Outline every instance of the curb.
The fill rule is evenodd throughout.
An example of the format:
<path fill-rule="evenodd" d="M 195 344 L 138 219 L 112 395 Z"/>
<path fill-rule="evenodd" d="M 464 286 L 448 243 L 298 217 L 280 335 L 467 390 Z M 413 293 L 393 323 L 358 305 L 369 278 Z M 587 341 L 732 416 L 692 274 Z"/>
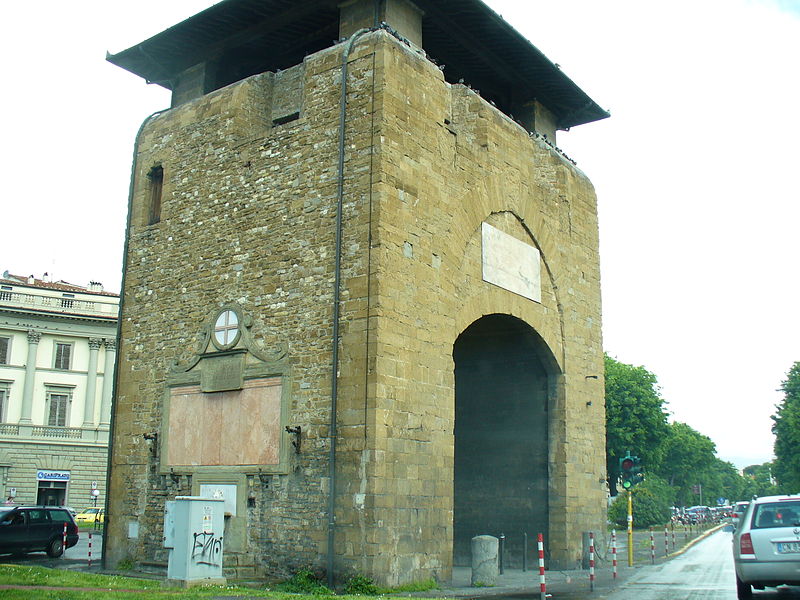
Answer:
<path fill-rule="evenodd" d="M 674 552 L 669 554 L 666 558 L 669 559 L 679 556 L 687 551 L 696 544 L 703 540 L 707 537 L 728 525 L 729 524 L 721 523 L 707 530 L 702 534 L 694 538 L 688 542 L 681 548 Z"/>

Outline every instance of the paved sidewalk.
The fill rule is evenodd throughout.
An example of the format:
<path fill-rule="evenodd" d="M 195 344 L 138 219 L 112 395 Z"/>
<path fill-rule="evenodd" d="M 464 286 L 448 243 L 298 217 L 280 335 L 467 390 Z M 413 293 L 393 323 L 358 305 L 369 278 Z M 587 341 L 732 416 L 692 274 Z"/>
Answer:
<path fill-rule="evenodd" d="M 636 550 L 635 567 L 627 566 L 627 552 L 623 544 L 618 553 L 617 578 L 614 577 L 609 554 L 598 557 L 594 585 L 590 583 L 589 570 L 558 571 L 554 570 L 545 571 L 547 597 L 553 600 L 601 600 L 626 581 L 641 568 L 652 564 L 649 551 L 649 532 L 636 532 L 635 538 Z M 504 598 L 526 600 L 538 600 L 541 594 L 538 567 L 535 565 L 527 570 L 506 568 L 492 587 L 471 587 L 471 569 L 467 567 L 454 567 L 452 581 L 448 584 L 442 584 L 439 589 L 422 592 L 395 594 L 400 597 L 470 599 L 487 600 L 491 598 Z M 155 579 L 164 578 L 135 572 L 104 572 L 96 562 L 90 569 L 84 560 L 52 559 L 53 567 L 111 575 L 142 576 Z M 724 527 L 720 525 L 697 534 L 668 555 L 656 556 L 656 564 L 661 563 L 683 553 L 694 544 Z M 220 595 L 215 600 L 229 600 L 238 596 Z M 40 586 L 24 586 L 25 590 Z M 7 586 L 3 589 L 12 589 L 18 586 Z"/>
<path fill-rule="evenodd" d="M 603 598 L 628 579 L 642 567 L 651 565 L 649 545 L 649 532 L 640 531 L 635 534 L 635 541 L 638 547 L 633 568 L 627 565 L 627 551 L 623 545 L 622 554 L 618 548 L 617 561 L 617 577 L 614 579 L 610 557 L 600 557 L 595 572 L 595 581 L 592 589 L 588 570 L 578 570 L 566 571 L 548 570 L 545 574 L 547 596 L 557 600 L 577 600 L 585 598 L 599 599 Z M 471 572 L 470 567 L 456 567 L 453 571 L 453 581 L 448 585 L 442 585 L 440 589 L 408 595 L 423 597 L 466 599 L 470 598 L 485 599 L 494 597 L 517 598 L 536 600 L 540 597 L 540 587 L 538 565 L 526 571 L 519 569 L 505 569 L 504 574 L 499 576 L 494 586 L 488 587 L 474 587 L 470 586 Z M 662 554 L 656 557 L 656 565 L 681 554 L 697 542 L 721 529 L 723 524 L 700 533 L 665 556 Z"/>

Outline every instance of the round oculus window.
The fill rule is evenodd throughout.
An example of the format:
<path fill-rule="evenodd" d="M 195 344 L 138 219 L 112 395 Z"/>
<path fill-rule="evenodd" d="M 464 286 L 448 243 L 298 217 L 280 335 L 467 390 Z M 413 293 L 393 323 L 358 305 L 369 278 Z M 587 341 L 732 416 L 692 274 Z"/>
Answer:
<path fill-rule="evenodd" d="M 224 310 L 217 318 L 214 327 L 214 337 L 215 345 L 221 348 L 227 348 L 231 346 L 238 340 L 239 334 L 239 320 L 237 314 L 232 310 Z"/>

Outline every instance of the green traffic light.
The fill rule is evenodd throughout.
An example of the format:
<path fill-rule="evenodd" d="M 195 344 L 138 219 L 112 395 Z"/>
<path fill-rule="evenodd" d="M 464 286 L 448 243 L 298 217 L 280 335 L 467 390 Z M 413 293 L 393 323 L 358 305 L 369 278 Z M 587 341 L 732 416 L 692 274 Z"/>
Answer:
<path fill-rule="evenodd" d="M 625 457 L 619 459 L 619 467 L 620 473 L 619 477 L 621 486 L 624 490 L 630 490 L 631 488 L 644 481 L 644 475 L 642 472 L 641 459 L 636 456 L 632 456 L 629 451 Z"/>

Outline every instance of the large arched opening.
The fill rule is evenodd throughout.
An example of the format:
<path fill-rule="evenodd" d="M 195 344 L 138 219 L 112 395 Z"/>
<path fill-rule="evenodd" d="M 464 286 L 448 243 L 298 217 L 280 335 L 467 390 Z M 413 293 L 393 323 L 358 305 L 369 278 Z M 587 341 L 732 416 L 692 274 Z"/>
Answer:
<path fill-rule="evenodd" d="M 454 566 L 470 565 L 470 540 L 477 535 L 505 535 L 505 565 L 521 567 L 525 533 L 532 547 L 538 533 L 547 534 L 549 522 L 549 422 L 558 368 L 546 343 L 528 324 L 510 315 L 495 314 L 482 317 L 463 331 L 454 344 L 455 384 L 454 528 L 453 551 Z"/>

